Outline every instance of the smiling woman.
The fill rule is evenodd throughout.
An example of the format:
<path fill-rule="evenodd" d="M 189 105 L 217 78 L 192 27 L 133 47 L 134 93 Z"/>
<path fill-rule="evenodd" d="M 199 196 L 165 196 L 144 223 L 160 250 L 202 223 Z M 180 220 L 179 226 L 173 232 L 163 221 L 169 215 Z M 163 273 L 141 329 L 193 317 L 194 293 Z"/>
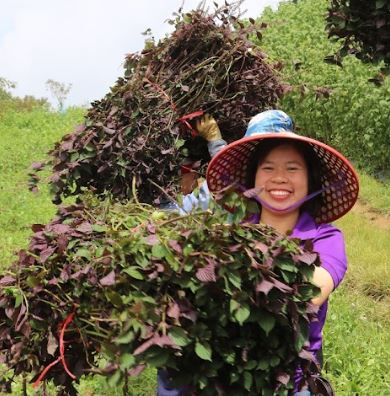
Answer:
<path fill-rule="evenodd" d="M 320 364 L 322 357 L 322 331 L 325 321 L 328 307 L 327 300 L 331 292 L 339 285 L 345 274 L 347 266 L 344 241 L 341 231 L 328 223 L 342 216 L 350 210 L 355 203 L 358 195 L 359 186 L 356 172 L 347 159 L 334 149 L 316 140 L 297 135 L 293 131 L 293 123 L 290 117 L 282 111 L 270 110 L 253 117 L 248 126 L 245 137 L 229 145 L 219 152 L 210 162 L 207 173 L 207 180 L 210 191 L 216 192 L 230 185 L 237 186 L 242 190 L 251 190 L 249 195 L 259 203 L 260 215 L 254 221 L 270 225 L 283 234 L 289 233 L 293 236 L 313 243 L 313 250 L 320 254 L 321 266 L 316 268 L 312 281 L 321 289 L 321 294 L 311 301 L 319 306 L 318 321 L 311 324 L 310 333 L 310 350 Z M 299 369 L 296 378 L 296 390 L 304 390 Z"/>
<path fill-rule="evenodd" d="M 326 320 L 329 294 L 341 283 L 347 268 L 344 239 L 340 230 L 328 223 L 342 216 L 352 208 L 358 196 L 359 185 L 356 173 L 349 161 L 334 149 L 316 140 L 297 135 L 293 131 L 293 122 L 287 114 L 278 110 L 270 110 L 258 114 L 250 120 L 245 137 L 226 146 L 210 162 L 207 172 L 207 183 L 211 192 L 220 193 L 230 186 L 252 198 L 259 204 L 260 215 L 250 218 L 251 222 L 269 224 L 282 234 L 287 234 L 301 240 L 302 245 L 312 244 L 313 250 L 319 254 L 321 265 L 315 268 L 312 282 L 320 288 L 320 295 L 313 299 L 312 303 L 318 306 L 317 320 L 311 323 L 309 333 L 310 351 L 320 367 L 322 360 L 322 330 Z M 318 394 L 316 390 L 305 382 L 301 368 L 297 367 L 295 379 L 295 396 Z M 169 384 L 169 377 L 164 374 L 159 377 L 159 396 L 183 395 L 180 390 L 173 390 Z"/>

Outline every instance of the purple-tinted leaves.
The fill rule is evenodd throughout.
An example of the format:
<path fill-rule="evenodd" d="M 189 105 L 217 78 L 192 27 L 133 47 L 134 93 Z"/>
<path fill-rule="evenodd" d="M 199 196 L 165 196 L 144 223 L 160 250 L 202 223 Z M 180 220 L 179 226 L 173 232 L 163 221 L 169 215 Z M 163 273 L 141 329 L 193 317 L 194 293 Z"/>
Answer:
<path fill-rule="evenodd" d="M 180 244 L 175 240 L 169 240 L 168 245 L 175 251 L 180 254 L 182 253 L 182 248 Z"/>
<path fill-rule="evenodd" d="M 71 229 L 71 228 L 69 225 L 61 223 L 56 223 L 58 224 L 54 224 L 48 227 L 49 230 L 52 231 L 57 234 L 60 235 L 68 233 Z"/>
<path fill-rule="evenodd" d="M 47 345 L 47 351 L 49 355 L 55 356 L 55 353 L 58 347 L 58 343 L 57 340 L 52 333 L 50 329 L 48 330 Z"/>
<path fill-rule="evenodd" d="M 146 366 L 147 365 L 139 365 L 127 371 L 127 375 L 131 377 L 133 376 L 137 376 L 143 372 L 145 370 Z"/>
<path fill-rule="evenodd" d="M 76 230 L 83 233 L 88 234 L 92 233 L 93 231 L 92 225 L 88 222 L 82 222 L 81 224 L 76 227 Z"/>
<path fill-rule="evenodd" d="M 180 315 L 180 310 L 179 306 L 176 302 L 172 302 L 174 303 L 171 303 L 167 311 L 167 315 L 170 317 L 176 319 L 174 320 L 178 320 Z"/>
<path fill-rule="evenodd" d="M 163 335 L 155 334 L 153 337 L 146 341 L 137 348 L 134 350 L 133 355 L 138 355 L 144 352 L 152 346 L 157 345 L 155 346 L 163 347 L 168 346 L 176 349 L 180 349 L 173 341 L 169 336 L 165 335 Z"/>
<path fill-rule="evenodd" d="M 41 263 L 45 263 L 50 256 L 55 252 L 56 248 L 52 246 L 51 246 L 46 249 L 42 251 L 41 251 L 40 255 L 39 255 Z"/>
<path fill-rule="evenodd" d="M 148 235 L 145 239 L 145 241 L 148 245 L 152 246 L 157 244 L 161 242 L 160 241 L 158 237 L 154 234 L 150 234 L 152 235 Z"/>
<path fill-rule="evenodd" d="M 45 229 L 45 226 L 41 224 L 33 224 L 31 227 L 32 231 L 35 233 L 42 231 Z"/>
<path fill-rule="evenodd" d="M 279 372 L 276 378 L 276 380 L 284 385 L 287 385 L 289 383 L 290 379 L 290 375 L 284 372 Z"/>
<path fill-rule="evenodd" d="M 42 170 L 45 165 L 45 163 L 43 162 L 34 162 L 31 164 L 31 168 L 36 171 Z"/>
<path fill-rule="evenodd" d="M 99 280 L 99 283 L 103 286 L 111 286 L 115 284 L 116 280 L 116 277 L 114 269 L 113 271 L 112 271 L 104 277 Z"/>
<path fill-rule="evenodd" d="M 268 252 L 269 247 L 264 243 L 260 241 L 256 241 L 252 244 L 254 245 L 254 249 L 261 251 L 264 254 Z"/>
<path fill-rule="evenodd" d="M 57 246 L 58 250 L 57 252 L 58 254 L 62 254 L 65 250 L 68 244 L 69 240 L 69 238 L 65 235 L 60 235 L 57 239 Z"/>
<path fill-rule="evenodd" d="M 266 294 L 264 295 L 268 295 L 269 291 L 276 285 L 274 283 L 269 281 L 266 279 L 262 279 L 256 286 L 256 292 L 260 292 Z"/>
<path fill-rule="evenodd" d="M 206 259 L 208 263 L 205 267 L 199 268 L 196 272 L 196 277 L 202 282 L 215 282 L 216 280 L 216 276 L 215 271 L 216 265 L 215 260 L 207 258 Z"/>
<path fill-rule="evenodd" d="M 273 278 L 271 278 L 271 281 L 278 290 L 288 293 L 292 293 L 293 292 L 293 288 L 290 286 L 282 282 L 277 279 Z"/>
<path fill-rule="evenodd" d="M 296 259 L 308 265 L 311 265 L 315 263 L 318 258 L 319 258 L 318 253 L 305 251 L 306 252 L 303 252 L 299 255 L 296 256 Z"/>
<path fill-rule="evenodd" d="M 229 246 L 229 251 L 233 253 L 238 251 L 242 249 L 242 245 L 240 244 L 237 244 Z"/>
<path fill-rule="evenodd" d="M 0 279 L 0 287 L 4 286 L 8 286 L 14 284 L 16 280 L 13 276 L 7 275 L 1 278 Z"/>

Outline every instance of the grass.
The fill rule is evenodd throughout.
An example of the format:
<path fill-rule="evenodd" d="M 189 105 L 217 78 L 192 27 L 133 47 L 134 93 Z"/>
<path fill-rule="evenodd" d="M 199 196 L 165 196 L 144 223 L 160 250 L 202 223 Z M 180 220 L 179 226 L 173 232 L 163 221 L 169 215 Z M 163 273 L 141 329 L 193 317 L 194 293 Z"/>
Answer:
<path fill-rule="evenodd" d="M 360 197 L 362 201 L 368 204 L 375 209 L 381 213 L 385 215 L 390 216 L 390 181 L 388 180 L 385 182 L 377 180 L 370 176 L 364 172 L 360 172 L 359 175 L 361 186 Z"/>
<path fill-rule="evenodd" d="M 349 260 L 349 271 L 345 281 L 350 286 L 356 288 L 362 293 L 370 296 L 377 300 L 387 299 L 390 303 L 390 229 L 380 228 L 361 215 L 351 212 L 348 215 L 338 221 L 338 226 L 343 230 L 347 245 L 347 252 Z"/>
<path fill-rule="evenodd" d="M 390 395 L 390 380 L 386 374 L 390 357 L 390 321 L 388 313 L 390 306 L 390 229 L 381 229 L 360 214 L 351 212 L 336 223 L 344 232 L 349 260 L 349 270 L 345 280 L 337 291 L 331 297 L 328 318 L 325 329 L 325 342 L 324 351 L 326 366 L 326 373 L 336 388 L 338 396 L 359 395 L 372 395 L 385 396 Z M 31 223 L 47 223 L 55 214 L 55 207 L 51 202 L 46 188 L 42 188 L 38 194 L 32 194 L 26 189 L 27 175 L 31 162 L 41 160 L 45 154 L 63 134 L 72 130 L 74 125 L 82 121 L 82 110 L 72 110 L 63 114 L 38 112 L 26 113 L 9 113 L 0 119 L 0 225 L 3 231 L 0 235 L 0 267 L 4 271 L 12 261 L 13 251 L 27 246 Z M 373 179 L 361 172 L 361 198 L 382 213 L 390 213 L 390 191 L 388 186 Z M 122 386 L 110 383 L 100 376 L 91 378 L 82 378 L 79 385 L 80 394 L 84 396 L 123 395 Z M 140 376 L 130 380 L 130 395 L 135 396 L 150 396 L 155 394 L 155 370 L 149 368 Z M 20 380 L 14 386 L 14 395 L 22 394 Z M 28 395 L 42 395 L 42 389 L 34 393 L 29 384 Z M 53 396 L 56 392 L 48 385 L 47 395 Z"/>
<path fill-rule="evenodd" d="M 14 112 L 8 113 L 0 119 L 0 135 L 1 139 L 0 154 L 0 226 L 3 231 L 0 235 L 0 244 L 2 248 L 0 252 L 0 268 L 5 266 L 12 260 L 14 249 L 26 246 L 28 237 L 30 233 L 30 226 L 35 223 L 45 223 L 54 215 L 56 208 L 51 202 L 45 185 L 41 186 L 41 192 L 34 194 L 27 190 L 28 174 L 32 162 L 46 158 L 46 154 L 60 138 L 65 133 L 72 131 L 74 126 L 82 121 L 83 109 L 72 109 L 63 114 L 38 111 L 20 113 Z"/>

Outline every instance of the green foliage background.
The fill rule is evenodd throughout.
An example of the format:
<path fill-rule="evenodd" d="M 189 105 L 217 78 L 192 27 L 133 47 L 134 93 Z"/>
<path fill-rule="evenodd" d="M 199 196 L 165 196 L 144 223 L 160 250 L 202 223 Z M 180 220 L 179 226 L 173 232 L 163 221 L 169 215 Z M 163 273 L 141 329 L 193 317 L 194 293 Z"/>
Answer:
<path fill-rule="evenodd" d="M 281 61 L 285 67 L 281 70 L 281 77 L 295 88 L 281 102 L 279 107 L 292 115 L 301 133 L 323 141 L 337 148 L 357 165 L 367 171 L 379 174 L 389 172 L 390 156 L 389 146 L 390 142 L 390 78 L 386 78 L 380 87 L 367 80 L 376 77 L 381 65 L 375 66 L 364 64 L 351 55 L 343 60 L 343 68 L 325 63 L 323 58 L 334 53 L 340 45 L 329 40 L 325 30 L 326 20 L 327 0 L 301 0 L 295 3 L 282 1 L 277 12 L 267 8 L 260 20 L 269 26 L 264 30 L 263 39 L 259 44 L 268 56 L 271 62 Z M 326 87 L 331 89 L 331 97 L 316 99 L 315 91 L 318 87 Z"/>

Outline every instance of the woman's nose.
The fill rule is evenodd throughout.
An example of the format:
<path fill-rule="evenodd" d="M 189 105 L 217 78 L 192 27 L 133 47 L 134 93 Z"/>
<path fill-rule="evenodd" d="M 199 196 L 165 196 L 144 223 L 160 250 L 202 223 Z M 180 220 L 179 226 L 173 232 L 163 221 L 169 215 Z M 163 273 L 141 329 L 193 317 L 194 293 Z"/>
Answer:
<path fill-rule="evenodd" d="M 280 169 L 279 170 L 275 170 L 274 175 L 273 173 L 272 181 L 276 183 L 283 183 L 287 182 L 287 176 L 285 171 Z"/>

